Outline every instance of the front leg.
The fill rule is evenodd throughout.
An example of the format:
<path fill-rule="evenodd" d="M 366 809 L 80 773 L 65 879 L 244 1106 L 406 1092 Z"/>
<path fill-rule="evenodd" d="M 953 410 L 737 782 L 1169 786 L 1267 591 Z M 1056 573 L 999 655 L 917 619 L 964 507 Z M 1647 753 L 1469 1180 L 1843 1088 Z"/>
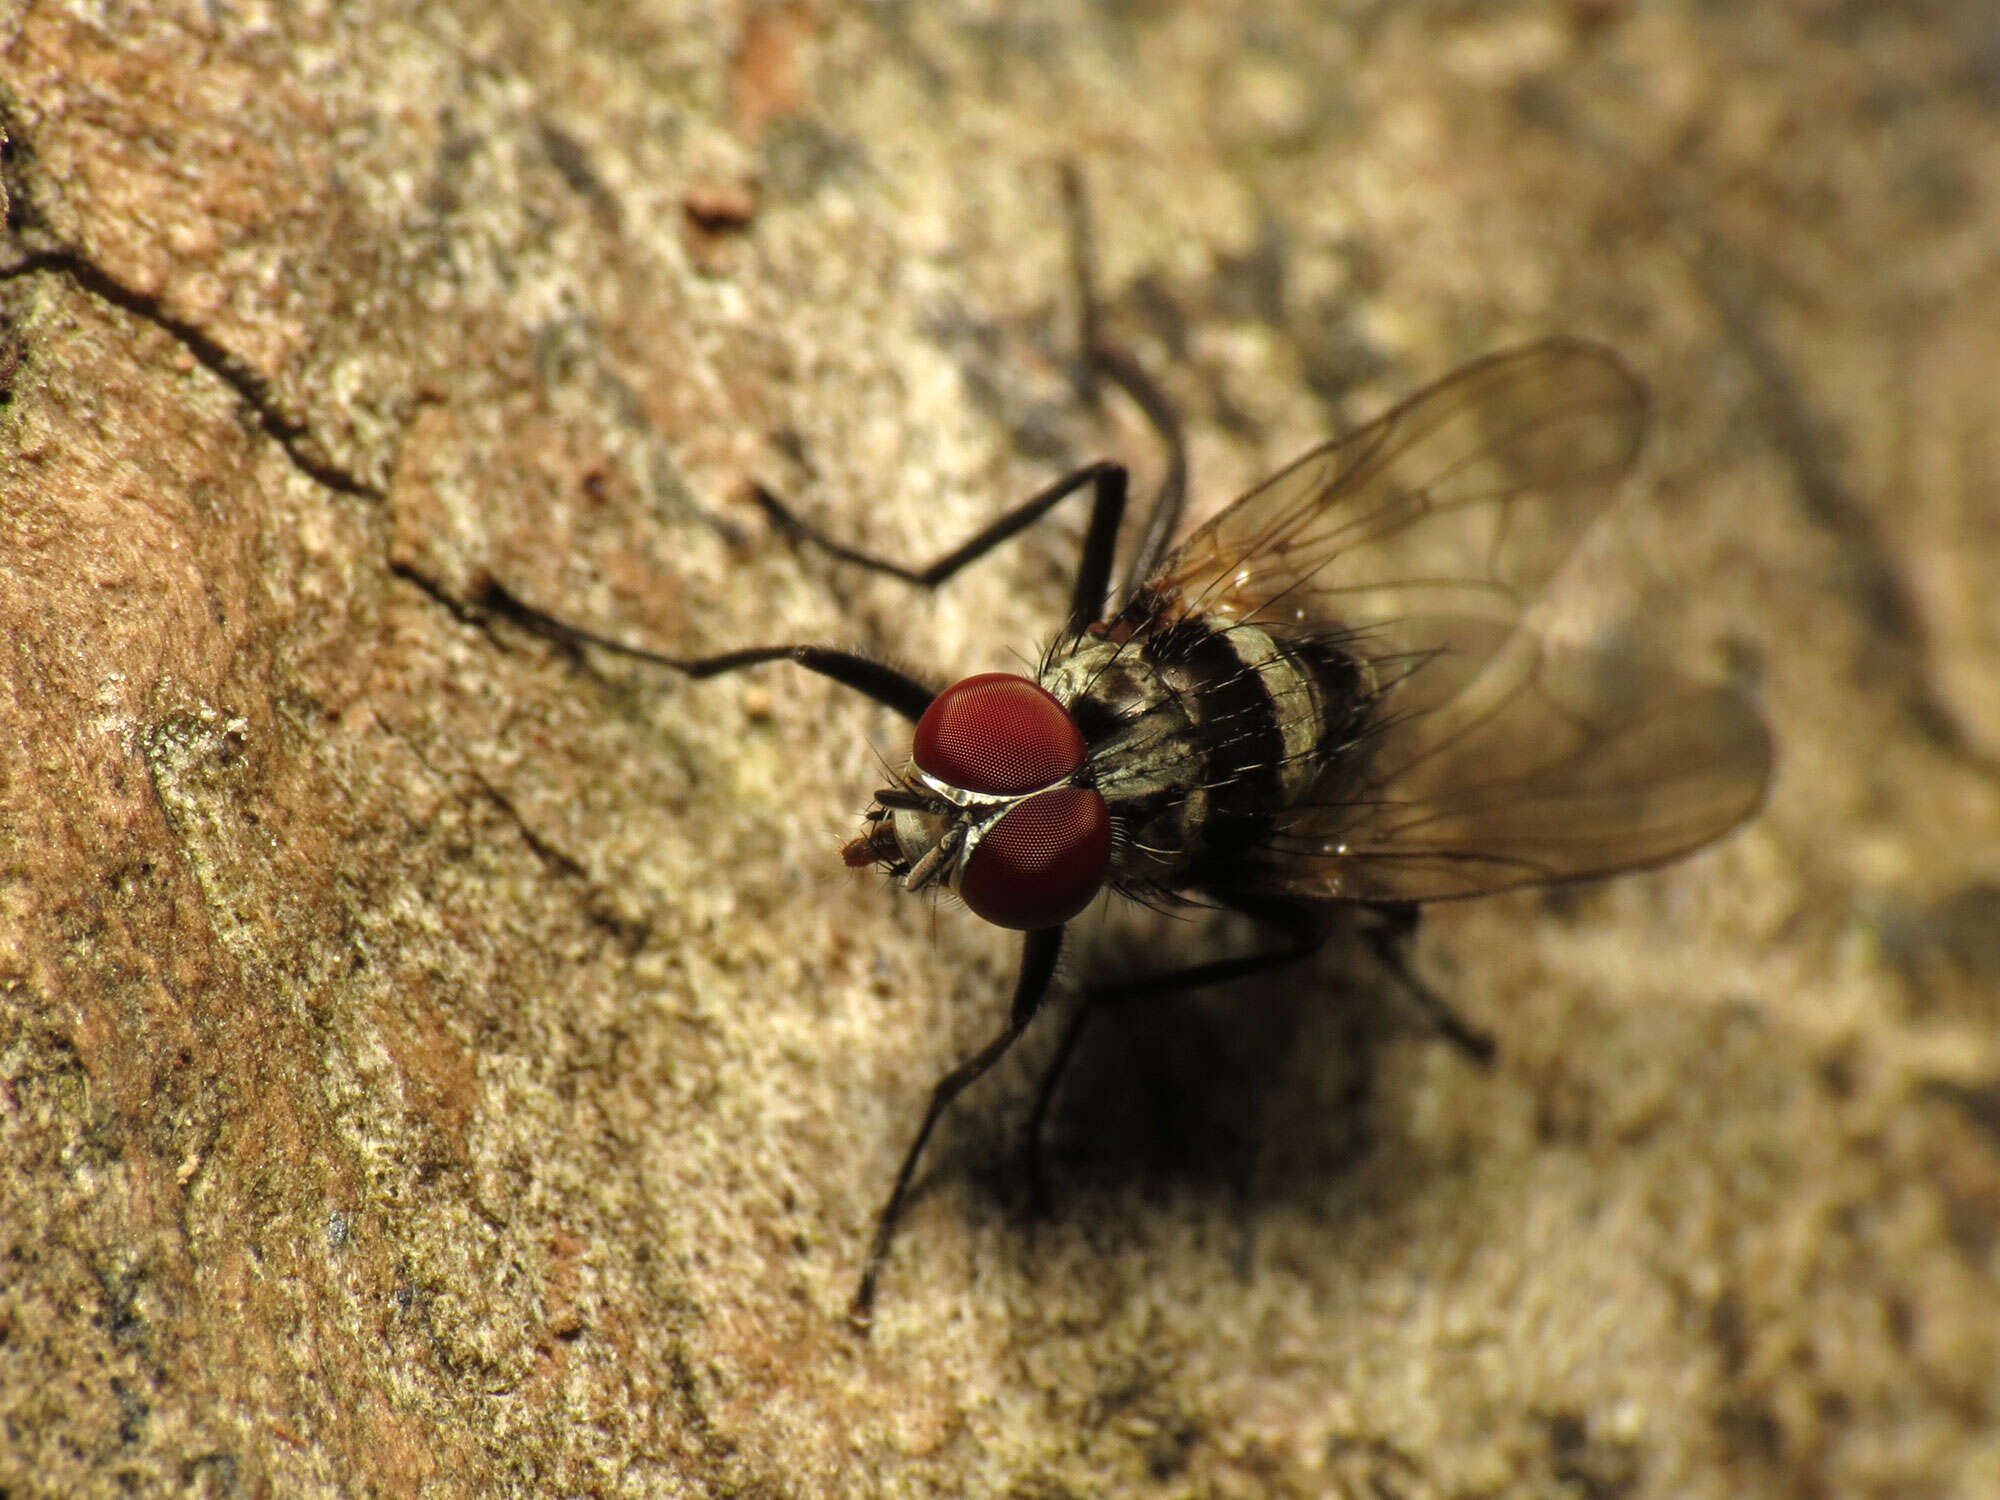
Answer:
<path fill-rule="evenodd" d="M 905 1204 L 919 1159 L 939 1119 L 957 1096 L 998 1062 L 1026 1030 L 1049 992 L 1064 931 L 1058 927 L 1028 933 L 1024 941 L 1021 965 L 1006 1027 L 970 1058 L 952 1070 L 936 1083 L 918 1131 L 907 1149 L 889 1195 L 879 1215 L 848 1317 L 855 1327 L 865 1332 L 872 1321 L 872 1309 L 880 1274 Z"/>
<path fill-rule="evenodd" d="M 495 613 L 573 649 L 590 647 L 668 668 L 695 679 L 705 679 L 784 659 L 847 686 L 890 708 L 915 724 L 936 695 L 930 687 L 874 659 L 834 648 L 800 644 L 746 648 L 707 657 L 680 658 L 623 642 L 572 626 L 518 600 L 499 583 L 489 580 L 482 591 L 481 604 Z"/>

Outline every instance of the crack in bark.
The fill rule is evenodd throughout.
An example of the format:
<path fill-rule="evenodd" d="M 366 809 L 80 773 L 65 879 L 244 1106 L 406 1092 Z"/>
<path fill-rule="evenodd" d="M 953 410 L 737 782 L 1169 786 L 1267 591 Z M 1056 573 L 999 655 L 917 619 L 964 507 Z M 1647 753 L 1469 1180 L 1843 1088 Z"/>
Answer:
<path fill-rule="evenodd" d="M 605 934 L 629 956 L 638 954 L 652 937 L 652 920 L 634 920 L 617 913 L 601 897 L 600 887 L 584 864 L 534 828 L 512 799 L 473 765 L 464 761 L 457 773 L 435 763 L 413 736 L 377 716 L 377 721 L 403 745 L 432 776 L 448 786 L 462 778 L 477 788 L 480 798 L 513 828 L 525 847 L 553 875 L 578 889 L 577 906 L 586 920 Z"/>
<path fill-rule="evenodd" d="M 295 466 L 314 481 L 335 492 L 370 499 L 382 499 L 383 491 L 353 476 L 315 451 L 319 446 L 306 422 L 284 410 L 273 391 L 270 380 L 200 327 L 166 311 L 158 298 L 125 286 L 79 252 L 68 248 L 30 252 L 12 265 L 0 269 L 0 282 L 43 273 L 66 275 L 84 291 L 158 327 L 186 349 L 195 360 L 230 387 L 254 413 L 262 430 L 280 445 Z"/>
<path fill-rule="evenodd" d="M 497 645 L 503 645 L 493 633 L 486 613 L 451 594 L 443 585 L 407 561 L 392 560 L 387 564 L 390 575 L 413 585 L 447 611 L 461 623 L 477 628 Z"/>
<path fill-rule="evenodd" d="M 588 883 L 588 873 L 582 863 L 538 833 L 509 798 L 475 768 L 467 766 L 466 773 L 492 806 L 513 825 L 526 847 L 551 870 L 571 879 Z"/>

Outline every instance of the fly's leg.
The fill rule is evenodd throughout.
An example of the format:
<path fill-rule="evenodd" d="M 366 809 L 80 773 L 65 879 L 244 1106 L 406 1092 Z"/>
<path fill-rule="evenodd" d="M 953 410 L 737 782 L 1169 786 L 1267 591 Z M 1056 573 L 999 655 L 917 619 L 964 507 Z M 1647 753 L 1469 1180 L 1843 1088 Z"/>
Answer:
<path fill-rule="evenodd" d="M 1415 974 L 1409 963 L 1408 948 L 1419 918 L 1419 907 L 1413 902 L 1371 903 L 1367 908 L 1378 920 L 1365 925 L 1363 934 L 1373 954 L 1421 1010 L 1435 1031 L 1476 1065 L 1490 1066 L 1497 1051 L 1491 1035 L 1474 1027 L 1459 1017 L 1447 1001 Z"/>
<path fill-rule="evenodd" d="M 806 522 L 765 486 L 757 485 L 752 494 L 776 528 L 844 563 L 891 576 L 918 588 L 934 589 L 1032 525 L 1070 496 L 1088 488 L 1093 496 L 1064 630 L 1077 636 L 1104 616 L 1130 485 L 1123 464 L 1102 459 L 1060 477 L 927 566 L 916 569 L 845 545 Z M 1183 515 L 1188 467 L 1180 424 L 1170 402 L 1135 360 L 1101 338 L 1088 217 L 1080 175 L 1072 164 L 1063 171 L 1064 198 L 1079 292 L 1085 366 L 1117 383 L 1138 406 L 1168 450 L 1168 469 L 1126 571 L 1119 599 L 1128 598 L 1156 568 Z M 932 695 L 929 690 L 880 663 L 846 652 L 806 645 L 761 647 L 704 658 L 679 658 L 623 643 L 564 623 L 518 600 L 497 583 L 487 583 L 486 603 L 523 624 L 572 646 L 589 645 L 701 678 L 785 658 L 853 688 L 915 720 Z"/>
<path fill-rule="evenodd" d="M 1059 478 L 926 567 L 913 568 L 847 546 L 807 523 L 766 487 L 758 484 L 752 493 L 777 529 L 841 561 L 899 579 L 916 587 L 933 589 L 1039 520 L 1064 499 L 1088 486 L 1094 495 L 1065 626 L 1066 634 L 1077 635 L 1104 616 L 1129 484 L 1124 465 L 1100 460 Z M 1072 164 L 1063 169 L 1064 204 L 1078 294 L 1084 369 L 1110 379 L 1135 403 L 1168 450 L 1167 471 L 1127 567 L 1120 593 L 1121 602 L 1157 569 L 1184 513 L 1188 471 L 1185 444 L 1178 416 L 1166 396 L 1131 356 L 1103 338 L 1094 281 L 1094 259 L 1088 211 L 1080 175 Z"/>
<path fill-rule="evenodd" d="M 759 486 L 757 497 L 779 528 L 849 564 L 888 574 L 918 587 L 934 588 L 1041 518 L 1059 502 L 1088 487 L 1094 494 L 1065 629 L 1075 635 L 1101 616 L 1129 491 L 1127 471 L 1117 462 L 1099 461 L 1060 478 L 924 569 L 913 569 L 851 549 L 810 527 Z M 789 660 L 861 692 L 915 722 L 934 695 L 934 691 L 886 665 L 853 653 L 809 645 L 754 647 L 709 657 L 681 658 L 623 642 L 563 622 L 519 600 L 496 581 L 487 580 L 481 601 L 495 612 L 573 648 L 591 646 L 702 679 L 776 660 Z"/>
<path fill-rule="evenodd" d="M 1124 465 L 1102 459 L 1063 476 L 996 519 L 961 545 L 925 567 L 913 568 L 849 547 L 805 522 L 763 485 L 755 486 L 754 496 L 773 524 L 793 539 L 808 544 L 844 563 L 891 576 L 916 587 L 933 589 L 1042 518 L 1061 501 L 1088 487 L 1093 491 L 1093 504 L 1078 575 L 1079 593 L 1085 578 L 1094 575 L 1107 581 L 1126 502 L 1128 479 Z M 1097 619 L 1104 586 L 1098 585 L 1088 622 Z"/>
<path fill-rule="evenodd" d="M 567 624 L 520 601 L 497 582 L 487 580 L 480 600 L 489 610 L 573 649 L 592 647 L 674 670 L 697 680 L 717 676 L 774 661 L 787 660 L 859 692 L 915 723 L 936 694 L 931 688 L 885 664 L 849 651 L 809 645 L 785 645 L 751 648 L 705 657 L 681 658 L 629 644 Z"/>
<path fill-rule="evenodd" d="M 1189 467 L 1181 424 L 1171 402 L 1131 356 L 1104 337 L 1097 288 L 1094 237 L 1082 173 L 1072 161 L 1062 167 L 1061 182 L 1074 281 L 1077 291 L 1086 394 L 1095 399 L 1095 376 L 1109 377 L 1134 402 L 1167 449 L 1168 468 L 1127 565 L 1119 593 L 1120 602 L 1128 600 L 1159 567 L 1184 515 Z"/>
<path fill-rule="evenodd" d="M 1021 965 L 1006 1027 L 976 1053 L 944 1076 L 934 1087 L 923 1120 L 902 1161 L 889 1196 L 879 1214 L 849 1316 L 855 1328 L 865 1331 L 871 1322 L 873 1305 L 879 1278 L 904 1207 L 917 1164 L 939 1119 L 961 1092 L 991 1068 L 1012 1047 L 1033 1020 L 1049 990 L 1060 949 L 1063 928 L 1057 927 L 1029 933 L 1024 941 Z"/>
<path fill-rule="evenodd" d="M 1043 1152 L 1043 1132 L 1064 1075 L 1086 1030 L 1099 1012 L 1170 990 L 1183 990 L 1232 981 L 1305 960 L 1324 948 L 1328 934 L 1322 914 L 1300 903 L 1272 900 L 1239 908 L 1282 935 L 1283 941 L 1273 948 L 1236 958 L 1217 960 L 1169 972 L 1090 988 L 1075 1009 L 1039 1084 L 1024 1137 L 1024 1169 L 1034 1211 L 1045 1214 L 1051 1202 Z"/>

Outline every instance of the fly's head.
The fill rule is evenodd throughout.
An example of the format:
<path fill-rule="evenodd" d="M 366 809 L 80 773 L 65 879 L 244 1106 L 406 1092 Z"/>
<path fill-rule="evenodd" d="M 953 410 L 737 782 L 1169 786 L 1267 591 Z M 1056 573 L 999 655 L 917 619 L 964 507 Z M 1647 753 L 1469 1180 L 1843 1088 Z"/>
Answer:
<path fill-rule="evenodd" d="M 1085 908 L 1105 882 L 1113 844 L 1110 814 L 1102 794 L 1077 780 L 1087 761 L 1084 738 L 1062 703 L 1037 683 L 1016 675 L 995 673 L 967 678 L 937 695 L 916 726 L 910 762 L 895 786 L 878 791 L 860 836 L 843 850 L 849 865 L 880 864 L 912 890 L 939 887 L 955 892 L 975 914 L 1001 927 L 1027 931 L 1059 926 Z"/>

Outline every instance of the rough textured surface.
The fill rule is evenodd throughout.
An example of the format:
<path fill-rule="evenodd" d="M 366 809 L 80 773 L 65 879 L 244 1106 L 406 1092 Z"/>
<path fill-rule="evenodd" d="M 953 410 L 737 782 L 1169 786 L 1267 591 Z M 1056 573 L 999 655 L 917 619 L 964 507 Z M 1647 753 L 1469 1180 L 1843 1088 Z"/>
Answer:
<path fill-rule="evenodd" d="M 0 315 L 0 1494 L 1992 1496 L 2000 1485 L 2000 627 L 1991 580 L 2000 548 L 2000 36 L 1980 0 L 1926 6 L 742 5 L 129 6 L 14 2 L 0 8 L 7 231 Z M 1008 666 L 1054 619 L 1078 519 L 1056 522 L 932 602 L 789 549 L 744 499 L 754 476 L 863 545 L 933 554 L 1062 465 L 1110 450 L 1153 462 L 1133 424 L 1078 401 L 1053 163 L 1071 157 L 1091 181 L 1114 323 L 1191 414 L 1199 493 L 1217 501 L 1319 437 L 1481 350 L 1552 329 L 1607 338 L 1652 378 L 1660 403 L 1653 454 L 1578 595 L 1761 694 L 1784 753 L 1769 813 L 1727 845 L 1656 876 L 1438 913 L 1421 959 L 1504 1048 L 1477 1076 L 1339 961 L 1260 993 L 1170 1003 L 1098 1036 L 1061 1126 L 1062 1217 L 1024 1226 L 1010 1159 L 1033 1056 L 973 1094 L 941 1139 L 865 1343 L 840 1324 L 871 1217 L 931 1078 L 997 1024 L 1011 941 L 843 874 L 832 854 L 898 737 L 887 715 L 783 671 L 695 686 L 572 658 L 468 611 L 484 575 L 581 622 L 674 648 L 832 638 L 959 672 Z M 1076 962 L 1116 965 L 1159 935 L 1111 927 Z"/>

